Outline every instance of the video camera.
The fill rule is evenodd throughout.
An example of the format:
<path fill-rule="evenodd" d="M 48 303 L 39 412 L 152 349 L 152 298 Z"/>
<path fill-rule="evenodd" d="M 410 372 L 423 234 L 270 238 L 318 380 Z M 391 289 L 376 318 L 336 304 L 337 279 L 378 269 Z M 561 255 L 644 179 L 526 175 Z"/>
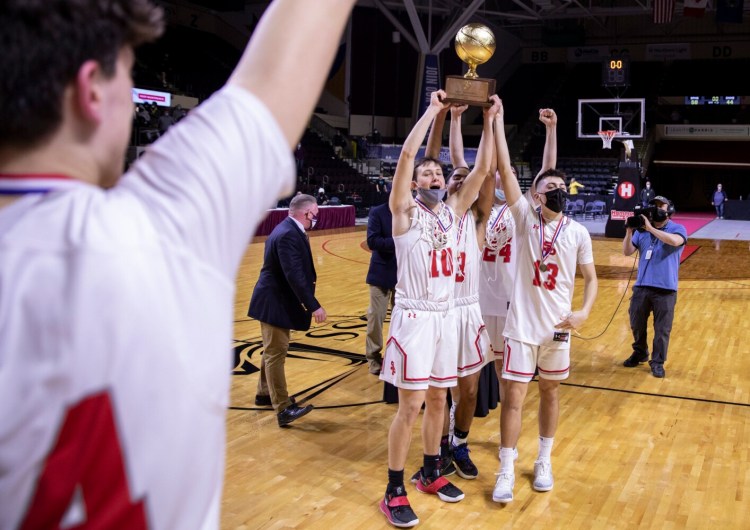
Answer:
<path fill-rule="evenodd" d="M 633 216 L 626 218 L 626 226 L 637 230 L 644 231 L 645 222 L 642 215 L 646 217 L 650 223 L 659 223 L 665 221 L 675 213 L 675 209 L 673 203 L 665 197 L 661 196 L 657 196 L 649 201 L 649 205 L 645 207 L 638 205 L 633 209 Z M 657 203 L 667 204 L 668 206 L 666 210 L 659 207 Z"/>
<path fill-rule="evenodd" d="M 654 222 L 655 216 L 659 216 L 661 221 L 662 220 L 660 215 L 655 212 L 660 209 L 652 205 L 645 207 L 638 205 L 633 210 L 633 215 L 627 218 L 625 223 L 627 227 L 642 231 L 644 228 L 645 222 L 641 215 L 645 216 L 652 224 Z"/>

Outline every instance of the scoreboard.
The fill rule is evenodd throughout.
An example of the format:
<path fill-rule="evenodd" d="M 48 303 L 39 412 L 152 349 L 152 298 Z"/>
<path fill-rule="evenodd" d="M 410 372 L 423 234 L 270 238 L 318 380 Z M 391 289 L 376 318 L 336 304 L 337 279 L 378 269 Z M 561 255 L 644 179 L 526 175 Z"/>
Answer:
<path fill-rule="evenodd" d="M 602 86 L 607 87 L 625 87 L 630 86 L 630 61 L 628 57 L 622 56 L 613 56 L 602 61 Z"/>
<path fill-rule="evenodd" d="M 740 105 L 742 102 L 742 96 L 685 96 L 685 105 L 691 106 L 700 105 Z"/>

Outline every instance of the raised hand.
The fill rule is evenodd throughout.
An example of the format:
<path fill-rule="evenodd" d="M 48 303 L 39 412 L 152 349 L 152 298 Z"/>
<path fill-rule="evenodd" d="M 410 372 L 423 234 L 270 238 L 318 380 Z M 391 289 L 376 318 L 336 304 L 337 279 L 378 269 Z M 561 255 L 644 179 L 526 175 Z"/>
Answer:
<path fill-rule="evenodd" d="M 554 110 L 550 108 L 544 108 L 539 110 L 539 120 L 547 126 L 557 126 L 557 116 Z"/>

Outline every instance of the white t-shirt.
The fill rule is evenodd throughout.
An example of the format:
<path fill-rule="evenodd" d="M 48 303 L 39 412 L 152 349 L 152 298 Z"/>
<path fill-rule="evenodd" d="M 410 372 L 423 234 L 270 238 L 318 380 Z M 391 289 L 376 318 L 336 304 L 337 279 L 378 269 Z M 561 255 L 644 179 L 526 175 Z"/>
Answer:
<path fill-rule="evenodd" d="M 278 199 L 293 193 L 294 160 L 276 121 L 256 97 L 237 87 L 225 87 L 174 126 L 141 157 L 116 187 L 108 191 L 75 181 L 45 194 L 30 193 L 0 211 L 0 528 L 16 528 L 26 516 L 49 515 L 54 504 L 48 493 L 37 493 L 38 481 L 43 473 L 52 473 L 52 482 L 76 494 L 58 499 L 67 526 L 85 521 L 102 523 L 102 512 L 136 514 L 128 525 L 116 517 L 108 524 L 132 527 L 143 517 L 152 529 L 218 528 L 225 453 L 225 414 L 229 398 L 235 281 L 238 266 L 255 229 Z M 65 444 L 74 455 L 53 467 L 56 444 Z M 99 508 L 84 501 L 88 493 L 110 491 Z M 85 472 L 73 466 L 83 462 L 95 463 Z"/>
<path fill-rule="evenodd" d="M 593 264 L 591 237 L 585 227 L 565 216 L 554 222 L 546 222 L 523 195 L 510 209 L 516 224 L 515 229 L 518 259 L 512 297 L 505 328 L 504 336 L 523 342 L 536 345 L 545 344 L 553 340 L 556 326 L 571 310 L 577 264 Z M 549 251 L 542 263 L 542 245 Z M 540 238 L 540 226 L 544 228 L 544 239 Z"/>
<path fill-rule="evenodd" d="M 516 247 L 513 236 L 515 228 L 515 223 L 509 209 L 506 205 L 494 205 L 486 226 L 485 243 L 481 254 L 479 300 L 483 315 L 492 316 L 506 316 L 512 292 L 517 256 Z"/>

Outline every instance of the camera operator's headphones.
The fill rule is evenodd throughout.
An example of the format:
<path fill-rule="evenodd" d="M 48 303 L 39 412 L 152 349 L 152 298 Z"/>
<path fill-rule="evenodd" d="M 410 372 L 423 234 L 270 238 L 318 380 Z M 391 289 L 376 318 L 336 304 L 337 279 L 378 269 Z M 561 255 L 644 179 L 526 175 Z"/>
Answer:
<path fill-rule="evenodd" d="M 674 205 L 672 201 L 663 196 L 657 196 L 647 202 L 649 205 L 656 206 L 656 201 L 669 205 L 666 211 L 669 218 L 675 213 L 675 209 Z"/>

